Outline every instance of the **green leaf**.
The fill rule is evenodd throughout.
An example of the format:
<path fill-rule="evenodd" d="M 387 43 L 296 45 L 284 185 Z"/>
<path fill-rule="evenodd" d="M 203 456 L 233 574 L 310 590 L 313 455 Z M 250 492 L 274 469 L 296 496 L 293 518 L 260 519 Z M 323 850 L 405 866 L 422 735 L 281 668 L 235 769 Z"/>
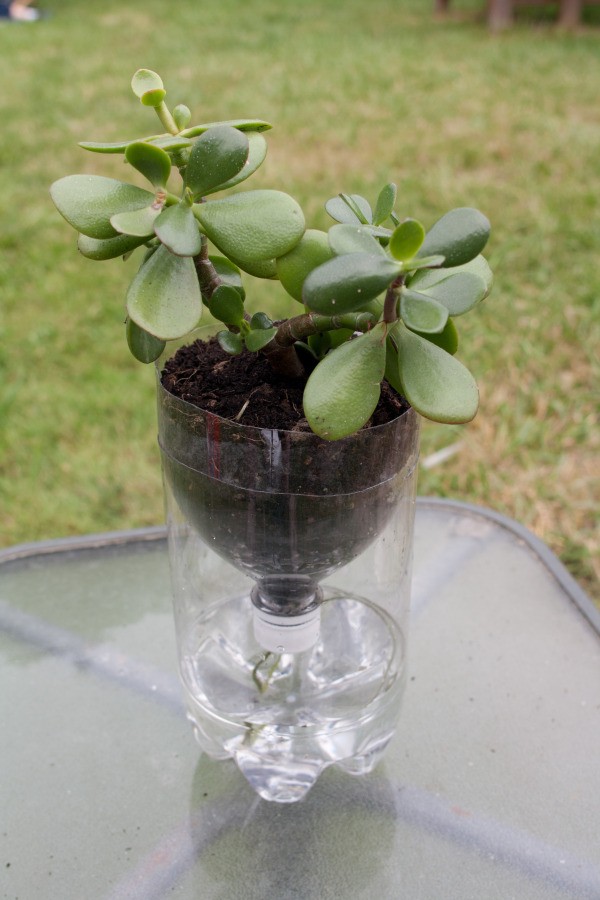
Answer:
<path fill-rule="evenodd" d="M 417 253 L 422 244 L 425 237 L 425 230 L 421 223 L 414 219 L 408 218 L 395 228 L 390 239 L 389 246 L 389 250 L 396 259 L 403 261 L 411 260 Z"/>
<path fill-rule="evenodd" d="M 173 110 L 173 118 L 177 126 L 180 131 L 188 126 L 191 119 L 191 111 L 185 104 L 178 104 Z"/>
<path fill-rule="evenodd" d="M 329 229 L 328 236 L 329 245 L 332 251 L 337 255 L 360 252 L 375 254 L 379 253 L 385 255 L 385 252 L 379 243 L 364 226 L 356 224 L 336 224 Z"/>
<path fill-rule="evenodd" d="M 220 125 L 210 129 L 202 134 L 193 145 L 185 172 L 185 183 L 196 197 L 201 197 L 218 189 L 242 170 L 248 158 L 249 150 L 249 141 L 244 133 L 228 125 Z"/>
<path fill-rule="evenodd" d="M 269 343 L 277 332 L 277 327 L 272 327 L 268 329 L 259 329 L 251 331 L 245 335 L 245 342 L 247 349 L 253 352 L 257 352 Z"/>
<path fill-rule="evenodd" d="M 170 151 L 182 149 L 192 146 L 192 141 L 186 138 L 180 136 L 164 134 L 144 138 L 142 143 L 159 147 L 166 151 Z M 124 153 L 131 144 L 139 142 L 135 140 L 130 141 L 110 142 L 79 142 L 79 146 L 88 151 L 109 154 Z"/>
<path fill-rule="evenodd" d="M 277 276 L 285 290 L 298 302 L 302 302 L 302 290 L 304 282 L 309 273 L 323 263 L 332 258 L 332 254 L 326 232 L 313 229 L 307 229 L 297 244 L 288 253 L 276 259 L 276 266 Z"/>
<path fill-rule="evenodd" d="M 155 199 L 153 194 L 136 186 L 113 179 L 94 175 L 71 175 L 58 180 L 51 187 L 50 191 L 52 199 L 61 215 L 78 231 L 87 236 L 101 240 L 114 237 L 116 233 L 110 222 L 111 216 L 118 213 L 140 209 L 151 205 Z"/>
<path fill-rule="evenodd" d="M 372 221 L 375 226 L 380 225 L 389 218 L 393 210 L 397 194 L 397 188 L 395 184 L 389 183 L 383 187 L 377 199 Z"/>
<path fill-rule="evenodd" d="M 120 234 L 112 238 L 99 240 L 80 234 L 78 237 L 78 248 L 82 255 L 89 259 L 100 261 L 120 257 L 129 253 L 146 242 L 147 238 L 143 237 Z"/>
<path fill-rule="evenodd" d="M 126 141 L 124 142 L 78 142 L 80 147 L 89 151 L 108 154 L 124 153 L 130 142 Z"/>
<path fill-rule="evenodd" d="M 244 317 L 244 307 L 242 298 L 236 288 L 230 285 L 224 284 L 220 284 L 213 293 L 208 303 L 210 314 L 227 325 L 239 326 Z"/>
<path fill-rule="evenodd" d="M 254 261 L 234 259 L 232 255 L 232 261 L 243 271 L 257 278 L 273 280 L 277 279 L 276 259 L 262 260 L 254 260 Z"/>
<path fill-rule="evenodd" d="M 448 423 L 463 423 L 469 421 L 475 416 L 478 406 L 478 390 L 472 375 L 457 359 L 428 340 L 400 325 L 393 332 L 399 348 L 399 373 L 404 395 L 417 412 L 434 421 Z"/>
<path fill-rule="evenodd" d="M 228 189 L 240 183 L 248 178 L 258 169 L 265 159 L 267 152 L 267 143 L 262 133 L 256 132 L 246 132 L 249 144 L 248 158 L 239 173 L 218 187 L 219 191 Z"/>
<path fill-rule="evenodd" d="M 125 151 L 125 159 L 157 188 L 165 188 L 171 172 L 171 160 L 167 153 L 162 149 L 150 143 L 135 142 L 128 145 Z"/>
<path fill-rule="evenodd" d="M 131 86 L 134 93 L 144 105 L 155 107 L 160 105 L 166 95 L 162 80 L 158 74 L 148 69 L 138 69 L 134 75 L 131 82 Z"/>
<path fill-rule="evenodd" d="M 223 125 L 231 126 L 243 132 L 252 131 L 256 131 L 260 132 L 271 129 L 272 126 L 266 121 L 254 119 L 235 119 L 205 123 L 192 126 L 181 131 L 180 136 L 191 138 L 202 134 L 212 128 Z"/>
<path fill-rule="evenodd" d="M 233 333 L 229 331 L 220 331 L 217 335 L 217 340 L 223 350 L 232 355 L 238 355 L 243 349 L 244 344 L 242 336 L 237 333 Z"/>
<path fill-rule="evenodd" d="M 304 283 L 303 300 L 310 309 L 323 314 L 341 314 L 359 309 L 384 291 L 398 276 L 400 269 L 397 263 L 380 254 L 362 253 L 353 253 L 335 257 L 312 271 Z"/>
<path fill-rule="evenodd" d="M 162 353 L 166 345 L 166 343 L 145 331 L 129 318 L 126 320 L 126 337 L 129 348 L 134 358 L 143 363 L 147 364 L 156 360 Z"/>
<path fill-rule="evenodd" d="M 417 272 L 410 278 L 409 282 L 410 286 L 420 291 L 425 290 L 445 279 L 459 273 L 466 272 L 477 276 L 482 279 L 485 285 L 485 297 L 489 294 L 493 285 L 494 276 L 491 269 L 486 259 L 483 256 L 479 255 L 472 260 L 460 266 L 453 267 L 434 270 L 424 270 Z"/>
<path fill-rule="evenodd" d="M 372 222 L 372 213 L 370 205 L 366 199 L 358 195 L 351 195 L 341 194 L 336 197 L 332 198 L 325 203 L 325 208 L 329 215 L 338 222 L 345 224 L 367 224 Z"/>
<path fill-rule="evenodd" d="M 290 251 L 300 240 L 305 228 L 302 210 L 293 198 L 283 192 L 268 190 L 258 190 L 241 193 L 195 206 L 196 214 L 205 233 L 220 250 L 243 268 L 265 261 L 270 261 Z"/>
<path fill-rule="evenodd" d="M 486 284 L 478 275 L 468 272 L 458 272 L 424 289 L 420 285 L 416 285 L 418 290 L 444 305 L 452 316 L 459 316 L 469 311 L 486 296 Z"/>
<path fill-rule="evenodd" d="M 266 313 L 259 311 L 252 316 L 249 324 L 251 329 L 263 329 L 261 330 L 269 329 L 273 326 L 273 322 Z"/>
<path fill-rule="evenodd" d="M 169 152 L 190 148 L 192 147 L 192 141 L 177 135 L 165 134 L 150 138 L 147 138 L 145 142 Z"/>
<path fill-rule="evenodd" d="M 210 254 L 209 259 L 222 282 L 235 288 L 240 295 L 243 301 L 245 298 L 245 290 L 243 286 L 240 270 L 235 264 L 225 257 Z"/>
<path fill-rule="evenodd" d="M 197 325 L 202 309 L 201 294 L 194 264 L 191 258 L 174 256 L 166 247 L 161 245 L 143 264 L 130 285 L 127 296 L 127 308 L 130 318 L 143 329 L 158 338 L 164 340 L 174 339 L 185 335 Z"/>
<path fill-rule="evenodd" d="M 445 258 L 441 255 L 431 255 L 433 256 L 421 257 L 415 257 L 401 264 L 401 272 L 411 272 L 422 269 L 435 268 L 440 267 L 444 262 Z"/>
<path fill-rule="evenodd" d="M 444 328 L 439 334 L 431 333 L 421 335 L 426 339 L 440 347 L 448 353 L 453 355 L 457 352 L 458 346 L 458 334 L 456 326 L 453 320 L 449 317 Z"/>
<path fill-rule="evenodd" d="M 386 351 L 385 378 L 398 394 L 403 396 L 403 391 L 402 384 L 400 380 L 399 369 L 398 351 L 389 335 L 386 341 Z"/>
<path fill-rule="evenodd" d="M 328 440 L 336 440 L 355 433 L 367 422 L 376 407 L 380 394 L 380 384 L 384 375 L 386 351 L 386 327 L 381 323 L 368 332 L 330 351 L 311 373 L 305 388 L 303 399 L 304 412 L 311 428 L 315 433 Z"/>
<path fill-rule="evenodd" d="M 419 252 L 420 256 L 442 254 L 445 258 L 444 267 L 454 267 L 468 262 L 478 255 L 486 244 L 490 234 L 490 224 L 487 218 L 478 210 L 471 208 L 458 208 L 449 212 L 436 222 L 427 234 Z"/>
<path fill-rule="evenodd" d="M 422 333 L 442 333 L 448 319 L 448 312 L 447 308 L 435 300 L 412 290 L 403 287 L 401 294 L 400 315 L 407 327 L 414 331 Z"/>
<path fill-rule="evenodd" d="M 184 202 L 164 209 L 154 223 L 154 231 L 160 240 L 172 253 L 182 257 L 192 257 L 201 252 L 201 237 L 197 222 L 190 206 Z"/>
<path fill-rule="evenodd" d="M 154 236 L 154 225 L 155 221 L 161 212 L 162 206 L 153 204 L 154 205 L 141 209 L 117 214 L 111 217 L 110 222 L 113 227 L 117 232 L 128 235 L 148 238 Z"/>

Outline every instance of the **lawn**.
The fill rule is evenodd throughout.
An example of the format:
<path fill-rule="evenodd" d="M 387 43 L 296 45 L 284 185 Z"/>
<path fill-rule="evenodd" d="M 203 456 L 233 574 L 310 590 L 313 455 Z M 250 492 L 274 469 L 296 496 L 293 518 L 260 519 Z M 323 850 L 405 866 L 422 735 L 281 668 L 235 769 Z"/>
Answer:
<path fill-rule="evenodd" d="M 0 538 L 2 544 L 160 523 L 163 514 L 155 425 L 153 371 L 131 360 L 124 341 L 124 289 L 136 261 L 95 263 L 77 255 L 72 230 L 59 218 L 47 195 L 52 180 L 74 171 L 120 176 L 122 159 L 89 154 L 77 147 L 78 140 L 116 140 L 155 130 L 152 112 L 138 105 L 128 87 L 133 70 L 144 65 L 162 73 L 172 103 L 187 102 L 197 121 L 253 115 L 273 122 L 268 160 L 253 180 L 253 187 L 285 186 L 305 207 L 311 227 L 327 226 L 323 202 L 341 190 L 374 196 L 387 180 L 398 183 L 401 214 L 415 216 L 428 225 L 451 206 L 478 206 L 494 225 L 488 256 L 498 275 L 492 297 L 463 324 L 459 354 L 480 381 L 482 409 L 474 422 L 464 427 L 424 426 L 423 457 L 452 444 L 456 452 L 437 466 L 421 469 L 420 492 L 486 505 L 522 521 L 550 545 L 584 587 L 599 599 L 599 459 L 600 227 L 600 21 L 597 9 L 589 12 L 586 26 L 573 35 L 555 32 L 546 13 L 541 24 L 525 14 L 511 32 L 491 37 L 478 20 L 473 2 L 459 3 L 448 21 L 435 21 L 426 0 L 344 0 L 326 5 L 314 0 L 202 0 L 82 3 L 71 0 L 44 0 L 53 15 L 39 24 L 0 26 L 0 82 L 3 86 L 0 171 L 3 216 L 0 237 Z M 256 306 L 283 309 L 275 285 L 256 281 L 250 286 Z"/>

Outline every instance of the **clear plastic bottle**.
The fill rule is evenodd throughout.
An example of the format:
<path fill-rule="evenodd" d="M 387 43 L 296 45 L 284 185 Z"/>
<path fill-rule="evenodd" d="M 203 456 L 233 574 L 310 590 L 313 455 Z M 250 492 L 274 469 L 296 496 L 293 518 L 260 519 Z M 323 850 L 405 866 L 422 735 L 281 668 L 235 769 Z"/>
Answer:
<path fill-rule="evenodd" d="M 203 750 L 214 758 L 233 758 L 258 795 L 268 800 L 292 803 L 305 795 L 325 767 L 334 764 L 355 776 L 372 770 L 395 731 L 404 685 L 419 421 L 412 409 L 390 423 L 365 430 L 339 441 L 327 442 L 310 433 L 253 428 L 220 418 L 171 395 L 158 383 L 159 439 L 162 454 L 180 670 L 196 737 Z"/>

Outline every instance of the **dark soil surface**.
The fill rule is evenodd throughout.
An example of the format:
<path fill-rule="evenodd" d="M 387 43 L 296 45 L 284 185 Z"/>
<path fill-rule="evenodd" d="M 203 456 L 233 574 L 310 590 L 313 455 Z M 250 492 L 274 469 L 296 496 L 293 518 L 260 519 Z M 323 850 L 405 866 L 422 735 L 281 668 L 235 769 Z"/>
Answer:
<path fill-rule="evenodd" d="M 223 351 L 216 339 L 205 342 L 198 340 L 181 348 L 166 363 L 162 373 L 162 384 L 168 391 L 186 401 L 223 418 L 236 420 L 245 425 L 263 428 L 287 430 L 310 430 L 303 413 L 302 399 L 306 379 L 286 378 L 274 372 L 264 356 L 244 350 L 240 355 L 232 356 Z M 380 401 L 366 427 L 383 424 L 399 416 L 408 408 L 408 404 L 384 380 Z"/>

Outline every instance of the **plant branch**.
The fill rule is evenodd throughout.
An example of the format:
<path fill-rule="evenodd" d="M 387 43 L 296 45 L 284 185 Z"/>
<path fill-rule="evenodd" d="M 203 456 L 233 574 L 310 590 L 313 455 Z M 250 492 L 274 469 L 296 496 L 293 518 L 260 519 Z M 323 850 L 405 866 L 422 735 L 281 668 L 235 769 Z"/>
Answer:
<path fill-rule="evenodd" d="M 164 100 L 154 109 L 164 127 L 170 134 L 175 135 L 179 134 L 179 129 Z"/>
<path fill-rule="evenodd" d="M 303 341 L 312 335 L 342 328 L 346 328 L 355 331 L 366 331 L 377 323 L 377 317 L 369 312 L 362 312 L 331 316 L 309 313 L 294 317 L 281 323 L 272 339 L 261 351 L 267 358 L 273 369 L 280 374 L 292 377 L 301 377 L 306 374 L 304 366 L 295 350 L 294 344 L 298 341 Z"/>
<path fill-rule="evenodd" d="M 222 280 L 209 258 L 208 251 L 208 240 L 203 234 L 200 253 L 194 259 L 194 263 L 200 286 L 201 293 L 204 300 L 209 301 L 216 289 L 222 284 Z"/>

